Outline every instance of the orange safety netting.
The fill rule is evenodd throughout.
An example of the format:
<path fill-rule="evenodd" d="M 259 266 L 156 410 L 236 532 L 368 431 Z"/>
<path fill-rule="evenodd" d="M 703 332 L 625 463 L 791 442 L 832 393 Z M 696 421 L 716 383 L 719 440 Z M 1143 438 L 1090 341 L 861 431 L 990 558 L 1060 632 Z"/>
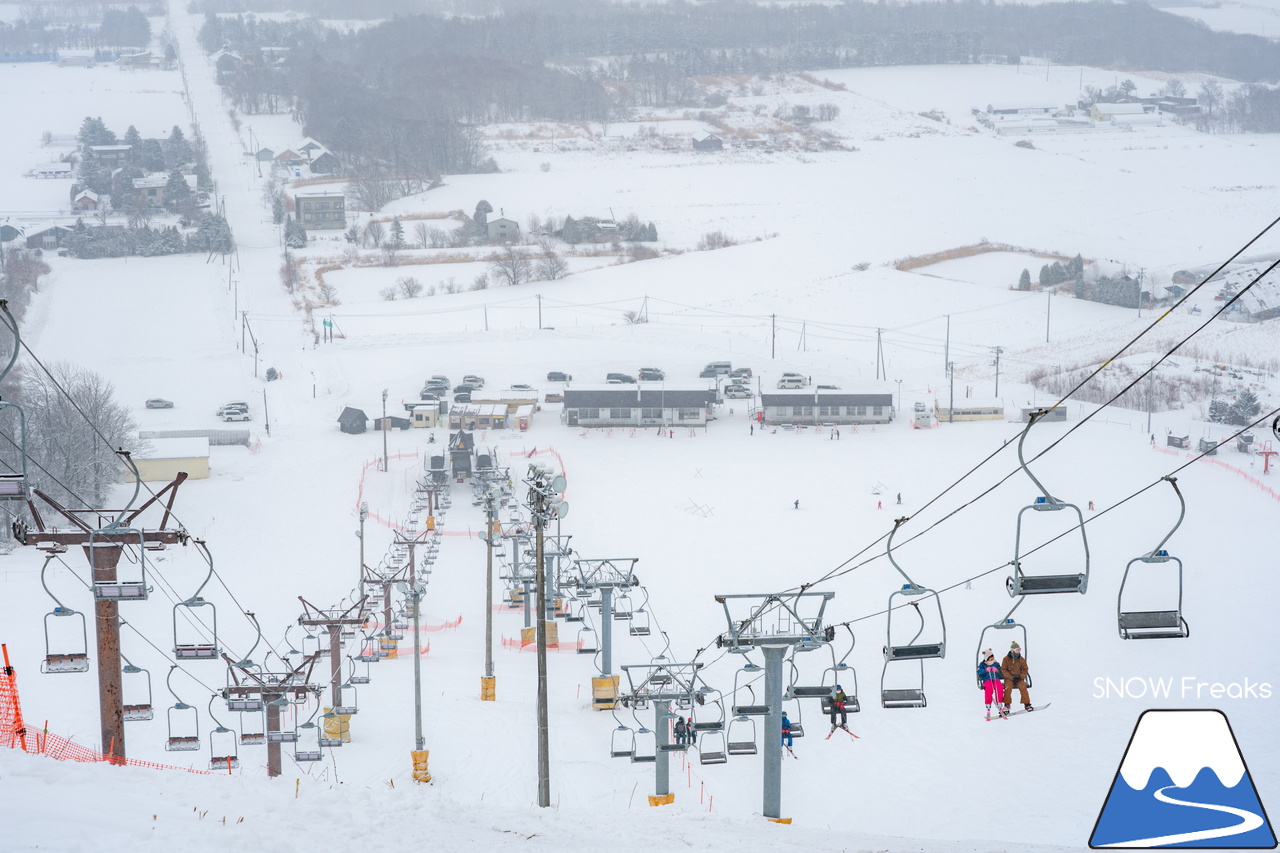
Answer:
<path fill-rule="evenodd" d="M 34 731 L 27 728 L 23 720 L 14 670 L 9 663 L 7 647 L 4 647 L 4 666 L 0 674 L 0 746 L 46 756 L 56 760 L 89 763 L 106 762 L 121 766 L 142 767 L 155 769 L 178 770 L 209 776 L 208 771 L 176 767 L 104 754 L 96 750 L 49 732 L 46 725 L 44 729 Z"/>
<path fill-rule="evenodd" d="M 462 622 L 461 614 L 456 620 L 449 621 L 436 625 L 419 625 L 418 632 L 435 632 L 450 629 L 455 629 L 459 627 Z M 364 630 L 381 630 L 385 627 L 379 620 L 371 620 Z M 411 626 L 401 630 L 411 630 Z"/>
<path fill-rule="evenodd" d="M 1212 457 L 1204 456 L 1196 460 L 1197 463 L 1206 463 L 1233 472 L 1274 499 L 1280 500 L 1280 492 L 1243 470 Z M 1182 453 L 1178 451 L 1152 445 L 1152 449 L 1170 455 L 1192 458 L 1197 454 L 1189 453 Z"/>
<path fill-rule="evenodd" d="M 525 643 L 521 638 L 509 638 L 503 635 L 501 641 L 503 647 L 519 651 L 536 651 L 536 642 Z M 565 652 L 575 652 L 583 646 L 583 641 L 563 642 L 556 644 L 547 644 L 548 651 Z"/>

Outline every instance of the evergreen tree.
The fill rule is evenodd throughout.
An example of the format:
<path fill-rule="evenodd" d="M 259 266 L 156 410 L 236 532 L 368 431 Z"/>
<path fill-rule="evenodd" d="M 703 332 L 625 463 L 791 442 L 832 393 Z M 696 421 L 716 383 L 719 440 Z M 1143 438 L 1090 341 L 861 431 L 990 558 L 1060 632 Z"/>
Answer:
<path fill-rule="evenodd" d="M 78 136 L 79 143 L 86 148 L 90 146 L 115 144 L 117 139 L 114 133 L 107 128 L 101 117 L 86 117 L 83 121 Z"/>
<path fill-rule="evenodd" d="M 649 222 L 647 226 L 647 232 L 646 239 L 647 241 L 656 242 L 658 239 L 658 234 L 656 226 L 653 222 Z"/>
<path fill-rule="evenodd" d="M 1215 399 L 1210 402 L 1208 413 L 1209 421 L 1216 423 L 1227 423 L 1231 415 L 1231 406 L 1223 400 Z"/>
<path fill-rule="evenodd" d="M 581 229 L 578 223 L 570 216 L 566 216 L 560 234 L 560 238 L 571 245 L 575 245 L 582 242 L 582 238 Z"/>
<path fill-rule="evenodd" d="M 171 212 L 179 212 L 188 206 L 192 200 L 192 196 L 190 188 L 182 174 L 175 170 L 170 173 L 163 194 L 163 205 Z"/>
<path fill-rule="evenodd" d="M 1261 412 L 1261 406 L 1256 396 L 1251 390 L 1246 388 L 1239 393 L 1235 402 L 1231 405 L 1228 419 L 1231 424 L 1241 426 L 1252 423 Z"/>
<path fill-rule="evenodd" d="M 202 160 L 194 166 L 193 173 L 197 179 L 197 188 L 204 191 L 210 191 L 214 188 L 210 172 L 206 164 Z"/>
<path fill-rule="evenodd" d="M 166 165 L 164 151 L 159 141 L 151 138 L 143 141 L 140 158 L 135 163 L 148 172 L 160 172 L 166 170 Z"/>
<path fill-rule="evenodd" d="M 286 218 L 284 232 L 284 240 L 287 247 L 296 249 L 305 247 L 307 243 L 308 237 L 304 226 L 290 215 Z"/>
<path fill-rule="evenodd" d="M 1084 279 L 1082 273 L 1077 273 L 1075 277 L 1073 287 L 1076 298 L 1081 299 L 1086 298 L 1086 289 Z"/>
<path fill-rule="evenodd" d="M 163 147 L 166 167 L 171 168 L 192 162 L 194 158 L 194 151 L 178 126 L 174 126 Z"/>
<path fill-rule="evenodd" d="M 1038 276 L 1038 281 L 1041 287 L 1049 286 L 1052 283 L 1049 265 L 1046 264 L 1042 266 Z"/>
<path fill-rule="evenodd" d="M 1021 291 L 1029 291 L 1031 288 L 1031 283 L 1030 274 L 1028 269 L 1024 269 L 1021 274 L 1019 279 L 1018 288 Z"/>
<path fill-rule="evenodd" d="M 402 224 L 398 218 L 394 218 L 390 228 L 390 238 L 393 248 L 400 249 L 404 247 L 404 233 Z"/>
<path fill-rule="evenodd" d="M 129 163 L 136 163 L 140 156 L 143 140 L 135 126 L 131 125 L 127 129 L 121 143 L 130 145 L 131 149 L 129 153 Z"/>
<path fill-rule="evenodd" d="M 1082 275 L 1084 266 L 1083 258 L 1078 253 L 1068 264 L 1066 269 L 1073 279 Z"/>

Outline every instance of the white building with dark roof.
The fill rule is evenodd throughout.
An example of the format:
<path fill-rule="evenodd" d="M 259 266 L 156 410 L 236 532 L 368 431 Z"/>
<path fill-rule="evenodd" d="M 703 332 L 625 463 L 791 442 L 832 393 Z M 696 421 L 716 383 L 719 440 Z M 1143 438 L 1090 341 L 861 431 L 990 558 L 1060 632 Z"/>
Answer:
<path fill-rule="evenodd" d="M 570 427 L 705 427 L 712 416 L 715 392 L 706 388 L 698 389 L 653 387 L 649 385 L 610 385 L 591 388 L 565 389 L 563 421 Z"/>
<path fill-rule="evenodd" d="M 820 424 L 886 424 L 893 420 L 895 413 L 892 392 L 859 393 L 837 390 L 800 389 L 763 393 L 760 397 L 764 423 L 805 425 Z"/>

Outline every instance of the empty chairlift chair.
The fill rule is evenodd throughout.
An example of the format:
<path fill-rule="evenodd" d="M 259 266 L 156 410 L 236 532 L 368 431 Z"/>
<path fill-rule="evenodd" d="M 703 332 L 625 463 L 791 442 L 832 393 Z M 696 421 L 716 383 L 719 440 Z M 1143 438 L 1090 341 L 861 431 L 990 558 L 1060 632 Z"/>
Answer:
<path fill-rule="evenodd" d="M 244 746 L 266 745 L 267 741 L 265 730 L 265 710 L 253 713 L 248 716 L 244 713 L 240 713 L 241 728 L 239 738 L 239 745 Z"/>
<path fill-rule="evenodd" d="M 767 703 L 758 703 L 752 683 L 758 679 L 763 678 L 764 669 L 749 660 L 743 668 L 735 674 L 735 679 L 733 696 L 732 713 L 735 717 L 762 716 L 769 714 L 769 707 Z"/>
<path fill-rule="evenodd" d="M 916 584 L 897 563 L 893 556 L 892 541 L 898 529 L 908 519 L 898 518 L 887 542 L 887 555 L 891 563 L 907 582 L 889 595 L 886 625 L 886 643 L 882 650 L 885 661 L 881 681 L 881 702 L 883 708 L 920 708 L 928 706 L 924 688 L 924 660 L 945 657 L 946 647 L 946 627 L 940 600 L 936 591 Z M 890 686 L 888 677 L 891 669 L 898 673 L 913 668 L 916 673 L 909 686 Z M 914 632 L 908 640 L 900 639 L 911 629 L 909 622 L 904 632 L 902 610 L 907 603 L 918 621 Z M 931 600 L 932 605 L 921 605 Z"/>
<path fill-rule="evenodd" d="M 747 716 L 739 716 L 730 721 L 727 734 L 727 751 L 729 755 L 753 755 L 757 753 L 756 736 L 756 725 L 754 720 Z"/>
<path fill-rule="evenodd" d="M 176 703 L 167 711 L 168 735 L 165 745 L 166 751 L 191 751 L 200 750 L 201 740 L 199 732 L 199 715 L 197 709 L 183 702 L 172 689 L 171 681 L 173 671 L 177 668 L 176 664 L 171 667 L 165 682 Z"/>
<path fill-rule="evenodd" d="M 593 655 L 599 651 L 599 645 L 596 633 L 590 626 L 585 625 L 578 631 L 577 642 L 577 654 L 584 655 L 588 654 Z"/>
<path fill-rule="evenodd" d="M 619 724 L 612 734 L 611 741 L 610 755 L 614 758 L 629 758 L 633 755 L 635 747 L 633 731 L 625 725 Z"/>
<path fill-rule="evenodd" d="M 1129 561 L 1126 566 L 1117 601 L 1118 629 L 1122 639 L 1175 639 L 1189 637 L 1189 628 L 1182 614 L 1183 582 L 1183 566 L 1180 559 L 1169 554 L 1163 547 L 1182 523 L 1185 516 L 1185 502 L 1174 478 L 1167 476 L 1162 478 L 1171 484 L 1180 502 L 1180 514 L 1173 527 L 1154 549 L 1146 554 Z M 1138 609 L 1133 605 L 1134 599 L 1166 605 L 1165 609 Z M 1164 591 L 1158 595 L 1149 595 L 1150 590 L 1143 587 L 1163 587 Z"/>
<path fill-rule="evenodd" d="M 643 598 L 640 604 L 633 610 L 629 628 L 629 635 L 638 637 L 651 636 L 651 625 L 650 616 L 646 609 L 648 602 L 648 591 L 641 588 Z"/>
<path fill-rule="evenodd" d="M 630 759 L 632 763 L 651 763 L 656 761 L 656 734 L 642 725 L 635 733 L 633 744 L 633 749 Z"/>
<path fill-rule="evenodd" d="M 46 557 L 41 573 L 41 581 L 46 591 L 55 602 L 55 608 L 44 617 L 44 627 L 46 654 L 40 670 L 47 674 L 80 673 L 87 672 L 89 668 L 87 637 L 87 623 L 84 614 L 62 605 L 50 590 L 46 582 L 45 572 L 54 555 Z M 56 628 L 51 632 L 51 617 Z"/>
<path fill-rule="evenodd" d="M 208 710 L 215 727 L 211 730 L 209 738 L 210 744 L 210 759 L 209 766 L 210 770 L 224 770 L 228 771 L 239 767 L 238 748 L 238 737 L 235 731 L 223 725 L 216 717 L 213 706 L 216 693 L 210 700 Z"/>
<path fill-rule="evenodd" d="M 1024 444 L 1031 427 L 1048 413 L 1045 409 L 1032 413 L 1018 441 L 1017 450 L 1020 467 L 1043 494 L 1030 505 L 1022 508 L 1018 513 L 1015 539 L 1014 574 L 1006 579 L 1006 587 L 1010 597 L 1035 594 L 1086 593 L 1089 575 L 1090 557 L 1083 515 L 1078 506 L 1060 500 L 1052 496 L 1030 470 L 1024 458 Z M 1075 573 L 1028 574 L 1023 571 L 1021 546 L 1024 516 L 1029 511 L 1040 513 L 1060 512 L 1071 509 L 1074 513 L 1083 548 L 1083 571 Z"/>
<path fill-rule="evenodd" d="M 123 721 L 150 721 L 154 719 L 154 714 L 150 674 L 147 669 L 134 666 L 122 653 L 121 657 L 126 661 L 123 667 L 123 673 L 132 676 L 142 675 L 143 679 L 131 678 L 127 681 L 142 685 L 145 690 L 145 695 L 138 697 L 141 701 L 133 703 L 123 702 Z"/>
<path fill-rule="evenodd" d="M 208 564 L 208 571 L 201 585 L 191 597 L 174 605 L 173 611 L 174 647 L 175 658 L 179 660 L 216 660 L 220 652 L 217 635 L 217 607 L 199 596 L 213 575 L 213 563 L 211 554 L 202 540 L 192 540 Z M 209 625 L 205 625 L 199 617 L 203 612 L 209 615 Z M 200 637 L 195 634 L 210 632 L 211 637 Z"/>

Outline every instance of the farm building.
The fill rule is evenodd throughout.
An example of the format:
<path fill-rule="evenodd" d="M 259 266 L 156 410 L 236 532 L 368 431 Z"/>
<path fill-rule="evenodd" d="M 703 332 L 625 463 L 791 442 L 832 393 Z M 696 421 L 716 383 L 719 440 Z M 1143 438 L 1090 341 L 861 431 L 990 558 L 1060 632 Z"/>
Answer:
<path fill-rule="evenodd" d="M 189 479 L 205 479 L 209 477 L 209 438 L 167 438 L 150 440 L 153 449 L 143 455 L 133 457 L 142 482 L 172 481 L 179 472 L 185 472 Z M 135 482 L 130 472 L 126 477 L 126 482 Z"/>
<path fill-rule="evenodd" d="M 345 229 L 344 194 L 335 192 L 321 192 L 317 193 L 300 193 L 295 198 L 295 218 L 308 230 Z"/>
<path fill-rule="evenodd" d="M 854 393 L 837 390 L 804 390 L 768 392 L 760 396 L 764 424 L 884 424 L 892 421 L 895 413 L 892 393 Z"/>
<path fill-rule="evenodd" d="M 674 389 L 606 386 L 594 389 L 565 389 L 563 421 L 570 426 L 597 427 L 644 427 L 655 426 L 706 427 L 715 398 L 714 392 L 706 389 Z"/>

